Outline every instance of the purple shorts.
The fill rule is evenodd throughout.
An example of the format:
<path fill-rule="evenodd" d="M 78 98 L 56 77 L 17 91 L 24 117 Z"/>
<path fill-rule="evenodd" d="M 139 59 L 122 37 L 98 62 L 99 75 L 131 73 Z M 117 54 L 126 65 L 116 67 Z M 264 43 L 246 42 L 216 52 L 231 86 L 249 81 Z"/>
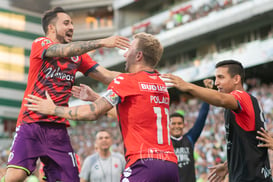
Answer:
<path fill-rule="evenodd" d="M 169 161 L 160 160 L 156 159 L 142 159 L 137 161 L 129 167 L 125 169 L 123 173 L 121 178 L 121 182 L 179 182 L 179 177 L 178 168 L 177 164 Z"/>
<path fill-rule="evenodd" d="M 36 162 L 39 157 L 44 164 L 44 171 L 47 178 L 47 181 L 52 182 L 60 181 L 65 182 L 79 182 L 79 175 L 78 168 L 74 153 L 71 145 L 69 136 L 67 132 L 66 126 L 64 124 L 50 123 L 41 123 L 36 123 L 24 124 L 16 128 L 16 134 L 14 138 L 8 162 L 8 168 L 17 168 L 25 170 L 28 175 L 29 175 L 35 170 L 36 166 Z"/>

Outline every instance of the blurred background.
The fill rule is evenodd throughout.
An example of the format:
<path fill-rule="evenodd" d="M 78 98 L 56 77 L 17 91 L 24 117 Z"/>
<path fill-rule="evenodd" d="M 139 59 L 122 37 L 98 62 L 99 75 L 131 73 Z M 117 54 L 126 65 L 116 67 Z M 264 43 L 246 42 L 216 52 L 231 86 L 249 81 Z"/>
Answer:
<path fill-rule="evenodd" d="M 273 132 L 272 118 L 273 114 L 273 0 L 158 0 L 154 1 L 142 0 L 23 0 L 1 0 L 0 7 L 0 168 L 4 171 L 9 153 L 9 149 L 15 130 L 16 122 L 27 81 L 27 77 L 29 66 L 29 58 L 32 41 L 36 38 L 44 35 L 40 24 L 42 13 L 52 7 L 61 6 L 69 13 L 74 23 L 74 41 L 85 40 L 90 40 L 107 37 L 116 34 L 130 38 L 138 32 L 145 32 L 153 34 L 161 41 L 164 47 L 164 53 L 160 63 L 157 68 L 162 73 L 173 73 L 180 76 L 187 81 L 202 85 L 202 80 L 206 78 L 213 78 L 215 64 L 219 61 L 226 59 L 235 59 L 241 61 L 246 70 L 246 77 L 245 88 L 260 100 L 266 116 L 268 129 Z M 211 107 L 205 128 L 195 147 L 196 171 L 199 182 L 206 181 L 207 167 L 225 160 L 225 136 L 223 114 L 223 109 Z M 114 137 L 114 143 L 111 150 L 123 153 L 123 146 L 117 122 L 114 118 L 102 117 L 97 121 L 85 123 L 72 121 L 69 130 L 73 146 L 76 152 L 83 161 L 87 155 L 94 153 L 94 142 L 96 131 L 103 129 L 110 129 Z M 169 88 L 171 103 L 171 112 L 180 109 L 185 111 L 187 127 L 191 127 L 196 119 L 201 102 L 194 98 L 173 88 Z M 123 50 L 102 48 L 89 53 L 99 64 L 110 69 L 123 72 L 124 68 Z M 100 94 L 108 87 L 103 84 L 77 73 L 76 84 L 83 83 L 87 84 Z M 72 97 L 69 104 L 74 105 L 84 103 Z M 4 174 L 0 172 L 0 177 Z"/>

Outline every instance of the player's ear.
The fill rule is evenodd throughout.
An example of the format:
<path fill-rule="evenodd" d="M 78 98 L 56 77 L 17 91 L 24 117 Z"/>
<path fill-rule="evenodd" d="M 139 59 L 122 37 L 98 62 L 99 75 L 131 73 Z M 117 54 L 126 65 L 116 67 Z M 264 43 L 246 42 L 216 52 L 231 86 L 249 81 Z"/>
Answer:
<path fill-rule="evenodd" d="M 53 24 L 49 24 L 48 27 L 48 32 L 55 32 L 55 26 Z"/>
<path fill-rule="evenodd" d="M 241 80 L 241 76 L 237 74 L 237 75 L 234 76 L 234 80 L 236 84 L 239 84 Z"/>
<path fill-rule="evenodd" d="M 141 60 L 143 57 L 143 52 L 142 51 L 138 51 L 136 57 L 137 60 Z"/>

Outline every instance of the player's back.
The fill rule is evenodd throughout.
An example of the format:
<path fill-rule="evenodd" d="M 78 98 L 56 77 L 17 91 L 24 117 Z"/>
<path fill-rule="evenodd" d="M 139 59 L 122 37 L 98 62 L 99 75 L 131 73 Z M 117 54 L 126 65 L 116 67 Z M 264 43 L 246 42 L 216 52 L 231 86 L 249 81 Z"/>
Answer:
<path fill-rule="evenodd" d="M 115 86 L 113 84 L 113 89 L 121 98 L 121 102 L 118 106 L 118 112 L 126 153 L 126 159 L 130 158 L 130 162 L 129 165 L 138 159 L 153 158 L 176 162 L 176 156 L 175 156 L 170 138 L 169 125 L 169 96 L 167 88 L 164 82 L 159 78 L 158 73 L 153 72 L 153 73 L 143 71 L 132 74 L 122 74 L 115 79 L 120 83 Z"/>

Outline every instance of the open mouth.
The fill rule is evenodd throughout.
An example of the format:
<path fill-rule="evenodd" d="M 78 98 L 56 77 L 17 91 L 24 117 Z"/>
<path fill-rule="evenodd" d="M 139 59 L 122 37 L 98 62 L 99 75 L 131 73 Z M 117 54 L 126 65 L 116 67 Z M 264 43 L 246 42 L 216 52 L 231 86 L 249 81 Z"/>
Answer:
<path fill-rule="evenodd" d="M 181 132 L 181 128 L 174 128 L 173 131 L 176 132 Z"/>
<path fill-rule="evenodd" d="M 70 38 L 72 38 L 73 34 L 73 32 L 67 32 L 65 35 Z"/>

